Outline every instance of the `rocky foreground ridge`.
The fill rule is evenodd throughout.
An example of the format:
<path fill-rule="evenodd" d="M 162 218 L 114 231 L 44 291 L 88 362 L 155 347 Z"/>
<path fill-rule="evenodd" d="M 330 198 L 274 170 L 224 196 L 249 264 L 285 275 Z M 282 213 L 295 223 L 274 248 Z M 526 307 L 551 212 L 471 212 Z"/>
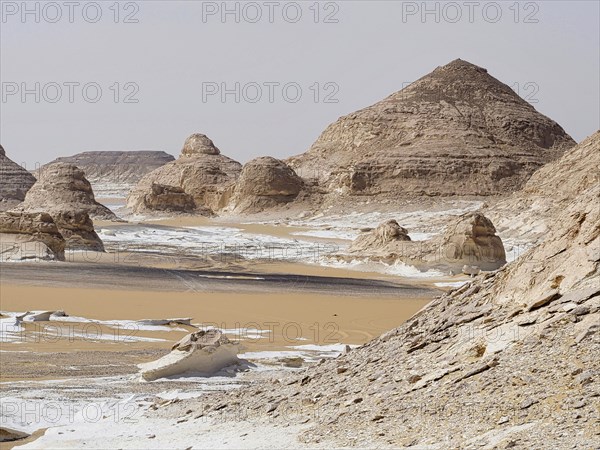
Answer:
<path fill-rule="evenodd" d="M 39 169 L 43 171 L 50 165 L 58 162 L 71 164 L 81 169 L 92 186 L 97 197 L 104 198 L 125 195 L 148 173 L 174 160 L 174 156 L 162 151 L 89 151 L 66 157 L 60 157 Z"/>
<path fill-rule="evenodd" d="M 557 191 L 569 205 L 553 217 L 543 241 L 514 262 L 498 271 L 479 276 L 472 282 L 436 299 L 402 326 L 365 345 L 288 377 L 280 377 L 235 392 L 214 395 L 198 402 L 198 410 L 190 400 L 178 408 L 192 409 L 202 417 L 219 421 L 254 420 L 257 424 L 304 425 L 308 428 L 298 437 L 302 442 L 329 443 L 335 446 L 451 449 L 456 448 L 596 448 L 600 434 L 598 408 L 600 396 L 600 186 L 597 182 L 571 189 L 549 185 L 541 188 L 548 196 Z M 579 179 L 568 162 L 590 144 L 600 154 L 600 141 L 598 133 L 568 153 L 557 164 L 564 168 L 564 175 Z M 597 170 L 594 164 L 581 165 L 588 178 Z"/>
<path fill-rule="evenodd" d="M 522 238 L 532 241 L 543 239 L 551 227 L 555 226 L 555 218 L 569 206 L 575 196 L 596 185 L 600 182 L 600 131 L 597 132 L 583 141 L 575 148 L 559 160 L 547 164 L 534 174 L 521 190 L 495 204 L 488 207 L 484 212 L 489 215 L 502 233 L 506 236 Z"/>
<path fill-rule="evenodd" d="M 317 180 L 322 189 L 333 195 L 389 197 L 423 195 L 431 196 L 496 195 L 514 192 L 524 185 L 534 171 L 562 155 L 565 150 L 575 145 L 574 141 L 557 123 L 536 111 L 534 107 L 522 99 L 508 86 L 488 74 L 487 70 L 459 59 L 437 69 L 398 92 L 374 105 L 343 117 L 328 127 L 306 153 L 289 159 L 288 164 L 303 178 Z"/>

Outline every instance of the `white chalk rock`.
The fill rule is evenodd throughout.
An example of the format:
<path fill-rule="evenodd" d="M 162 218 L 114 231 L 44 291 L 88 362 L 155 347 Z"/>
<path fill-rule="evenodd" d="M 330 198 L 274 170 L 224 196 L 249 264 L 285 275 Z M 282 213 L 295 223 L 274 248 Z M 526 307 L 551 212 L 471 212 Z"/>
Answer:
<path fill-rule="evenodd" d="M 0 427 L 0 442 L 9 442 L 24 439 L 30 436 L 28 433 L 21 431 L 5 427 Z"/>
<path fill-rule="evenodd" d="M 64 311 L 56 310 L 51 310 L 49 311 L 35 311 L 27 312 L 22 318 L 23 321 L 28 322 L 36 322 L 41 321 L 43 322 L 50 321 L 50 316 L 61 317 L 67 316 Z"/>
<path fill-rule="evenodd" d="M 212 329 L 207 331 L 202 330 L 188 335 L 174 345 L 170 353 L 155 361 L 139 365 L 142 380 L 151 381 L 161 378 L 189 374 L 211 375 L 228 366 L 238 363 L 238 345 L 233 343 L 219 330 Z"/>

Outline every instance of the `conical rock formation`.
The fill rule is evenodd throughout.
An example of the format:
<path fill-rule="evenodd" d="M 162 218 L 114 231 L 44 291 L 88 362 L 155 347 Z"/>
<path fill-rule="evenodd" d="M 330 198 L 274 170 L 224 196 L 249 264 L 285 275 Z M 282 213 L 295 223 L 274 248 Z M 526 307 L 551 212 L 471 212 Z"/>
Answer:
<path fill-rule="evenodd" d="M 113 220 L 118 220 L 115 214 L 107 208 L 95 201 L 94 193 L 82 170 L 72 165 L 65 163 L 56 163 L 46 167 L 40 174 L 39 179 L 27 194 L 24 202 L 14 210 L 18 212 L 45 212 L 51 215 L 67 242 L 67 249 L 85 249 L 99 251 L 104 251 L 102 242 L 94 230 L 92 219 Z"/>
<path fill-rule="evenodd" d="M 146 213 L 154 211 L 165 211 L 164 204 L 154 198 L 153 185 L 161 185 L 167 190 L 175 193 L 178 188 L 186 194 L 192 197 L 194 202 L 193 206 L 186 201 L 186 209 L 180 212 L 192 213 L 202 215 L 210 215 L 226 206 L 229 200 L 235 182 L 239 176 L 242 168 L 241 164 L 225 156 L 221 155 L 210 139 L 203 135 L 195 134 L 186 140 L 180 158 L 157 169 L 147 175 L 137 184 L 128 197 L 127 206 L 135 213 Z"/>
<path fill-rule="evenodd" d="M 108 208 L 95 201 L 95 197 L 92 188 L 83 171 L 76 166 L 66 163 L 57 163 L 46 166 L 44 170 L 39 172 L 39 178 L 35 185 L 31 188 L 20 208 L 25 211 L 43 211 L 51 213 L 58 211 L 77 211 L 86 212 L 92 219 L 111 220 L 117 220 L 116 215 Z"/>
<path fill-rule="evenodd" d="M 418 195 L 439 196 L 468 195 L 494 195 L 517 191 L 540 166 L 559 157 L 575 143 L 558 124 L 535 110 L 509 87 L 488 74 L 487 70 L 462 60 L 456 60 L 427 75 L 377 104 L 343 117 L 328 127 L 306 153 L 290 159 L 288 163 L 304 178 L 315 178 L 332 193 L 374 196 Z"/>

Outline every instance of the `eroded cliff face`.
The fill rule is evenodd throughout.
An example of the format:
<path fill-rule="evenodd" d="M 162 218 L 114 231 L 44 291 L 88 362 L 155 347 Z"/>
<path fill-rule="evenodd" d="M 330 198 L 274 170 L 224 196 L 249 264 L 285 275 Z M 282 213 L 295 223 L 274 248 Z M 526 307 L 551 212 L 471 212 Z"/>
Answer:
<path fill-rule="evenodd" d="M 374 105 L 341 118 L 329 126 L 306 153 L 289 159 L 288 164 L 303 178 L 318 180 L 321 186 L 333 194 L 389 197 L 399 195 L 454 196 L 459 195 L 494 195 L 510 193 L 522 187 L 535 170 L 560 156 L 575 143 L 557 123 L 538 112 L 506 85 L 489 75 L 485 69 L 461 60 L 457 60 L 435 70 L 402 90 Z"/>
<path fill-rule="evenodd" d="M 64 260 L 66 242 L 53 219 L 48 213 L 30 213 L 0 212 L 0 261 L 20 261 L 33 259 L 52 260 Z"/>
<path fill-rule="evenodd" d="M 555 218 L 569 207 L 573 198 L 600 183 L 600 131 L 597 131 L 556 161 L 549 163 L 533 174 L 522 190 L 487 208 L 485 214 L 489 215 L 497 226 L 499 232 L 508 237 L 532 241 L 538 241 L 545 238 L 551 227 L 555 226 Z"/>
<path fill-rule="evenodd" d="M 4 148 L 0 145 L 0 211 L 4 211 L 13 207 L 24 200 L 26 194 L 36 181 L 35 177 L 25 169 L 7 157 Z"/>

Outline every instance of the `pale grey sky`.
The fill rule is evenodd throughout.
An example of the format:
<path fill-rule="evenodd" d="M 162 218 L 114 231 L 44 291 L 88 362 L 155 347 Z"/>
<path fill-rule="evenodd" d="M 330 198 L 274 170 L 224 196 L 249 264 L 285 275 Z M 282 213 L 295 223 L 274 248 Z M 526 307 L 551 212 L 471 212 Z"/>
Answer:
<path fill-rule="evenodd" d="M 257 156 L 270 155 L 282 158 L 305 151 L 327 125 L 339 117 L 378 101 L 439 66 L 459 57 L 486 68 L 492 75 L 516 89 L 540 111 L 557 121 L 578 141 L 599 129 L 600 73 L 599 3 L 595 1 L 487 2 L 427 2 L 375 1 L 228 2 L 229 13 L 223 17 L 222 2 L 182 1 L 113 2 L 28 2 L 24 17 L 21 2 L 1 1 L 0 74 L 2 93 L 0 108 L 0 141 L 11 158 L 30 167 L 85 150 L 165 150 L 177 156 L 186 137 L 195 131 L 207 134 L 225 154 L 243 162 Z M 223 100 L 216 91 L 223 87 L 230 91 Z M 93 103 L 99 88 L 103 97 Z M 236 82 L 240 99 L 236 103 Z"/>

